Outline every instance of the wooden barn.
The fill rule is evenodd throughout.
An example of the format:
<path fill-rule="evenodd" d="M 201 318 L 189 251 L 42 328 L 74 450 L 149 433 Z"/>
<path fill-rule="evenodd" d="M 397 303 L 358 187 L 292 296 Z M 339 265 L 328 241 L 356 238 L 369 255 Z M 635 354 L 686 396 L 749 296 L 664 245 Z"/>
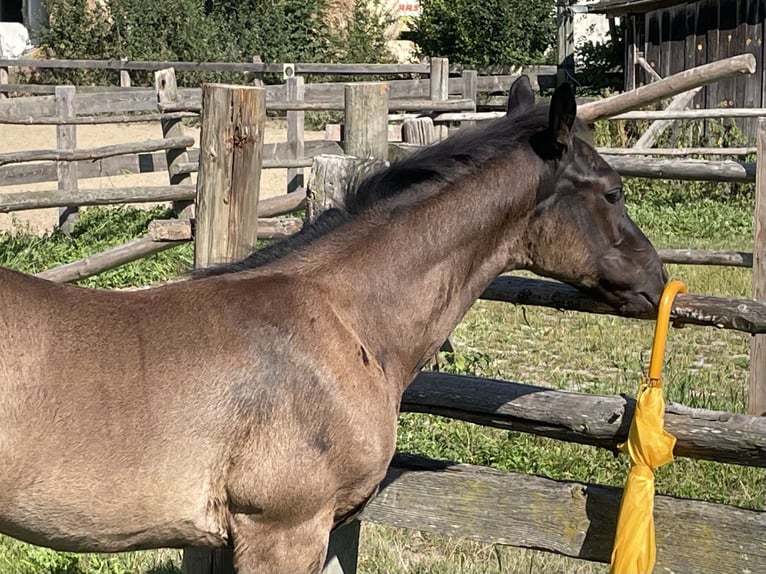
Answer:
<path fill-rule="evenodd" d="M 605 14 L 609 18 L 619 17 L 625 24 L 625 90 L 632 89 L 652 81 L 650 66 L 659 76 L 663 77 L 730 56 L 748 52 L 753 54 L 757 61 L 756 72 L 708 86 L 694 99 L 694 107 L 705 108 L 731 107 L 742 108 L 766 107 L 766 75 L 764 71 L 764 50 L 763 33 L 766 16 L 766 0 L 699 0 L 695 2 L 685 2 L 677 0 L 608 0 L 588 7 L 588 11 Z M 750 120 L 739 124 L 754 138 L 756 121 Z"/>

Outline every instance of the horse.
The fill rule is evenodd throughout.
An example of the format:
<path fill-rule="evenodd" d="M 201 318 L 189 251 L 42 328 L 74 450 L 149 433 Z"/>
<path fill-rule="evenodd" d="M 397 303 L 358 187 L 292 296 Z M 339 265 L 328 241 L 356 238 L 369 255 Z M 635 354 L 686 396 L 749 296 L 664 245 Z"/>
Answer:
<path fill-rule="evenodd" d="M 376 493 L 395 451 L 397 418 L 403 391 L 493 279 L 505 271 L 526 270 L 572 284 L 629 316 L 654 312 L 667 277 L 656 250 L 626 213 L 621 178 L 583 137 L 573 92 L 566 84 L 556 89 L 549 103 L 536 104 L 528 78 L 521 78 L 511 85 L 507 115 L 486 125 L 464 130 L 366 178 L 344 207 L 327 211 L 294 236 L 237 261 L 203 269 L 191 278 L 142 290 L 112 291 L 57 284 L 7 269 L 0 269 L 0 533 L 59 551 L 108 552 L 158 548 L 230 548 L 238 574 L 313 574 L 322 570 L 332 529 L 355 516 Z"/>

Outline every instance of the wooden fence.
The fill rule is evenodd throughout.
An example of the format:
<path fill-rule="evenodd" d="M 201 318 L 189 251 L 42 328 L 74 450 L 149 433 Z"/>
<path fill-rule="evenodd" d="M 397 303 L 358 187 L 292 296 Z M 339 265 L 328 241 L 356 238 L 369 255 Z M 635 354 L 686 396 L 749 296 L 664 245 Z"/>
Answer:
<path fill-rule="evenodd" d="M 555 480 L 403 455 L 394 460 L 379 495 L 362 514 L 364 520 L 489 542 L 543 550 L 608 563 L 621 489 Z M 421 373 L 405 394 L 401 408 L 611 449 L 624 440 L 635 406 L 633 399 L 580 394 L 515 383 L 436 373 Z M 99 114 L 151 114 L 162 121 L 164 138 L 141 149 L 117 148 L 138 155 L 114 156 L 112 150 L 44 150 L 33 157 L 65 163 L 87 156 L 94 164 L 78 163 L 79 175 L 167 170 L 170 176 L 185 176 L 199 168 L 201 174 L 195 187 L 189 180 L 140 192 L 133 188 L 86 194 L 87 190 L 0 195 L 0 210 L 9 211 L 40 207 L 133 201 L 189 201 L 218 189 L 214 166 L 201 163 L 182 135 L 170 134 L 185 112 L 167 112 L 173 107 L 187 109 L 202 102 L 201 92 L 174 91 L 170 76 L 160 70 L 156 91 L 76 95 L 75 112 L 95 120 Z M 209 212 L 197 214 L 194 232 L 189 218 L 151 224 L 147 236 L 109 252 L 39 274 L 52 280 L 67 281 L 195 238 L 199 264 L 237 253 L 236 237 L 243 237 L 236 226 L 251 228 L 254 217 L 258 237 L 281 237 L 297 230 L 302 222 L 293 218 L 270 219 L 305 205 L 310 212 L 320 208 L 329 190 L 344 186 L 316 176 L 328 173 L 327 162 L 352 166 L 340 171 L 351 181 L 359 160 L 325 156 L 346 151 L 338 142 L 304 142 L 302 155 L 294 143 L 264 145 L 261 137 L 249 163 L 296 167 L 313 166 L 307 185 L 312 199 L 307 206 L 305 187 L 272 199 L 250 202 L 258 207 L 247 222 L 220 215 L 227 207 L 208 198 Z M 766 561 L 766 513 L 726 505 L 659 496 L 654 509 L 658 527 L 658 568 L 664 571 L 706 573 L 757 571 Z M 766 333 L 766 304 L 763 300 L 766 211 L 766 124 L 761 122 L 757 165 L 731 177 L 739 181 L 757 181 L 755 253 L 718 253 L 716 263 L 754 265 L 755 299 L 732 299 L 691 294 L 678 296 L 673 312 L 675 321 L 751 332 L 757 347 Z M 665 425 L 678 439 L 675 455 L 766 468 L 766 417 L 695 409 L 669 404 Z M 598 313 L 615 311 L 555 281 L 504 276 L 497 278 L 481 297 L 485 299 Z M 343 145 L 352 140 L 356 150 L 370 150 L 381 159 L 412 151 L 413 145 L 388 143 L 388 122 L 380 121 L 375 131 L 363 123 L 346 122 Z M 75 124 L 57 109 L 55 97 L 25 101 L 9 99 L 0 102 L 0 119 L 36 116 L 38 110 L 53 123 Z M 382 114 L 391 109 L 396 82 L 389 82 L 387 91 L 374 82 L 344 92 L 343 109 L 352 118 L 361 102 L 376 102 Z M 356 523 L 337 533 L 326 572 L 354 572 Z M 0 167 L 0 177 L 5 184 L 56 180 L 55 167 L 25 163 Z M 230 566 L 218 553 L 185 552 L 184 574 L 227 573 Z M 756 415 L 766 413 L 762 351 L 753 350 L 750 408 Z M 297 81 L 277 107 L 300 113 L 301 84 Z M 270 105 L 269 89 L 249 89 L 259 93 L 258 116 L 246 120 L 257 125 Z M 713 177 L 723 169 L 719 165 L 698 164 L 702 169 L 687 177 Z M 670 166 L 679 162 L 673 158 L 648 176 L 668 177 Z M 257 184 L 236 188 L 237 202 L 243 194 L 257 194 Z M 157 111 L 158 93 L 168 91 L 162 111 Z M 231 95 L 209 100 L 232 106 Z M 207 109 L 202 124 L 221 116 Z M 0 162 L 33 158 L 0 156 Z M 624 172 L 627 168 L 614 158 L 608 160 Z M 434 100 L 418 103 L 427 111 Z M 310 86 L 303 86 L 304 102 Z"/>

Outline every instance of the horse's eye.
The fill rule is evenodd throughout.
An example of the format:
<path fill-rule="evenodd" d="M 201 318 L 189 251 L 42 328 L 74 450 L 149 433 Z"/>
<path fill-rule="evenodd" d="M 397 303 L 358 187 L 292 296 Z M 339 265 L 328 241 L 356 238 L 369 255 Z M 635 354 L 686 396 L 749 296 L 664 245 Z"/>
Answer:
<path fill-rule="evenodd" d="M 615 204 L 619 202 L 623 196 L 623 192 L 622 188 L 616 188 L 604 194 L 604 199 L 611 204 Z"/>

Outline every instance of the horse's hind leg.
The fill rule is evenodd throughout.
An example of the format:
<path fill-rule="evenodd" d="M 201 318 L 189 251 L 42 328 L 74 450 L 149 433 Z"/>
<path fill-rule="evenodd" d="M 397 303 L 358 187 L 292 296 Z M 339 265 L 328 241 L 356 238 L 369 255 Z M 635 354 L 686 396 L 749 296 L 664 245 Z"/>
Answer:
<path fill-rule="evenodd" d="M 332 513 L 328 512 L 305 522 L 283 526 L 277 524 L 260 522 L 257 515 L 235 514 L 231 517 L 231 528 L 234 550 L 234 564 L 237 574 L 319 574 L 324 564 L 333 517 Z"/>

